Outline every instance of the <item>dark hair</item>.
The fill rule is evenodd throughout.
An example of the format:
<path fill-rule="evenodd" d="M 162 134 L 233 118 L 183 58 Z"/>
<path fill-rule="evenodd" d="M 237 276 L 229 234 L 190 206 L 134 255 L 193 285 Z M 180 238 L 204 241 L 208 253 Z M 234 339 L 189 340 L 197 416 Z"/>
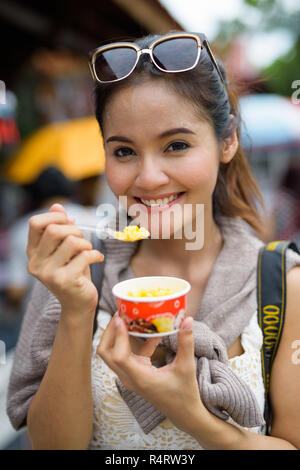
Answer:
<path fill-rule="evenodd" d="M 56 197 L 72 198 L 74 194 L 74 183 L 65 176 L 60 170 L 55 167 L 48 167 L 44 170 L 43 170 L 33 183 L 23 186 L 25 190 L 32 199 L 39 204 L 51 198 Z"/>
<path fill-rule="evenodd" d="M 220 143 L 237 128 L 238 139 L 240 135 L 240 120 L 237 99 L 228 84 L 224 67 L 221 61 L 217 60 L 218 64 L 227 86 L 224 86 L 205 48 L 203 47 L 198 65 L 192 70 L 180 73 L 164 73 L 157 69 L 151 62 L 146 54 L 142 55 L 134 72 L 127 78 L 118 82 L 103 84 L 96 84 L 95 91 L 95 113 L 101 129 L 103 132 L 103 121 L 105 108 L 110 98 L 116 91 L 150 79 L 164 80 L 176 92 L 194 104 L 195 111 L 210 122 Z M 264 207 L 262 196 L 249 168 L 247 160 L 240 144 L 236 154 L 228 164 L 220 163 L 218 178 L 213 197 L 214 209 L 214 214 L 219 213 L 231 217 L 239 216 L 243 219 L 257 232 L 262 234 L 263 224 L 257 206 Z M 149 36 L 136 40 L 135 44 L 142 48 L 148 48 L 150 43 L 162 36 L 154 35 Z M 231 120 L 230 115 L 235 117 Z"/>

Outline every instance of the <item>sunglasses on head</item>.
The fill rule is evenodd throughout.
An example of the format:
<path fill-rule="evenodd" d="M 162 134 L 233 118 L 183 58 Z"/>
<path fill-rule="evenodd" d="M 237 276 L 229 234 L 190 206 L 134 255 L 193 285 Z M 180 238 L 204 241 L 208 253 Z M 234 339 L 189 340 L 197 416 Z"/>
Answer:
<path fill-rule="evenodd" d="M 109 83 L 118 81 L 127 78 L 135 69 L 142 54 L 148 54 L 152 62 L 160 71 L 168 73 L 178 73 L 191 70 L 197 66 L 203 48 L 205 48 L 224 86 L 225 84 L 224 79 L 206 37 L 202 34 L 182 33 L 172 33 L 153 41 L 147 49 L 142 49 L 133 43 L 127 42 L 120 42 L 108 44 L 100 47 L 90 53 L 89 62 L 90 69 L 94 80 L 100 83 Z"/>

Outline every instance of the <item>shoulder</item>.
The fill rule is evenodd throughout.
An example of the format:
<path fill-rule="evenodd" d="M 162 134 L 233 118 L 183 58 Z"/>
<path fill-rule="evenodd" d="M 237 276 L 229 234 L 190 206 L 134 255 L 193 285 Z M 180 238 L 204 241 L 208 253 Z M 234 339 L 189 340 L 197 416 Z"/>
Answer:
<path fill-rule="evenodd" d="M 292 268 L 287 274 L 287 312 L 289 312 L 289 320 L 295 319 L 295 320 L 300 322 L 300 265 L 299 265 Z"/>
<path fill-rule="evenodd" d="M 292 343 L 296 340 L 300 340 L 300 265 L 295 267 L 294 267 L 287 273 L 286 286 L 286 317 L 282 335 L 282 340 L 286 342 L 290 342 L 289 346 L 292 347 Z"/>
<path fill-rule="evenodd" d="M 292 345 L 295 340 L 300 340 L 300 265 L 294 267 L 287 273 L 286 284 L 286 315 L 284 329 L 283 327 L 282 339 L 281 341 L 283 345 L 288 346 L 291 352 L 293 347 Z M 300 369 L 299 371 L 299 377 L 300 375 Z"/>
<path fill-rule="evenodd" d="M 300 404 L 299 400 L 300 380 L 300 265 L 292 268 L 287 274 L 286 291 L 286 316 L 281 341 L 273 365 L 270 384 L 270 392 L 273 415 L 272 435 L 288 440 L 298 448 L 300 448 Z"/>

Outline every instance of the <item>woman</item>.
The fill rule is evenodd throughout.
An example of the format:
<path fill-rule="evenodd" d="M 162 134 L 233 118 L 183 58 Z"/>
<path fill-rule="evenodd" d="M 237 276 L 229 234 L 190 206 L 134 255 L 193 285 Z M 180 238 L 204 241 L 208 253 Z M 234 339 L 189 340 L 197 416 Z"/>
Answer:
<path fill-rule="evenodd" d="M 250 231 L 259 231 L 262 224 L 255 206 L 260 197 L 240 147 L 237 109 L 225 82 L 224 75 L 215 61 L 204 35 L 173 34 L 160 37 L 147 37 L 125 48 L 118 45 L 101 48 L 91 56 L 91 67 L 96 83 L 96 113 L 104 138 L 107 158 L 106 177 L 115 196 L 126 196 L 129 209 L 134 203 L 147 210 L 150 223 L 153 216 L 151 204 L 163 215 L 170 209 L 172 198 L 179 206 L 204 204 L 204 247 L 197 250 L 185 250 L 186 238 L 175 238 L 178 220 L 170 228 L 170 239 L 162 239 L 162 225 L 155 226 L 159 236 L 131 244 L 110 240 L 104 241 L 106 259 L 97 327 L 93 340 L 92 335 L 94 313 L 97 306 L 97 291 L 90 279 L 89 264 L 103 261 L 103 255 L 85 239 L 61 206 L 53 205 L 50 212 L 31 219 L 28 246 L 29 270 L 39 281 L 27 313 L 16 354 L 9 392 L 8 411 L 15 428 L 27 423 L 34 448 L 93 449 L 292 449 L 299 448 L 300 409 L 297 398 L 300 379 L 291 360 L 291 343 L 300 336 L 299 301 L 300 262 L 298 255 L 290 264 L 287 283 L 288 311 L 282 339 L 272 371 L 271 386 L 273 413 L 272 436 L 263 436 L 264 393 L 261 375 L 260 352 L 262 337 L 256 318 L 256 267 L 258 251 L 262 244 Z M 188 300 L 188 317 L 182 322 L 177 341 L 169 337 L 159 345 L 156 338 L 143 343 L 130 336 L 117 314 L 111 287 L 120 280 L 144 275 L 173 275 L 188 280 L 192 287 Z M 218 391 L 209 381 L 209 374 L 218 372 L 224 377 L 225 389 L 220 383 Z M 177 356 L 166 366 L 166 356 L 172 350 Z M 158 368 L 150 363 L 160 360 L 164 366 Z M 213 395 L 220 399 L 221 407 L 213 403 Z"/>

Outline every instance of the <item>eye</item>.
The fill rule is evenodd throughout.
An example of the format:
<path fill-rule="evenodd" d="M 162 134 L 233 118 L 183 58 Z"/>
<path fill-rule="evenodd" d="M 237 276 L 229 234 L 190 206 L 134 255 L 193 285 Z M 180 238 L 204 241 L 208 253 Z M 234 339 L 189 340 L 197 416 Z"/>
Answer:
<path fill-rule="evenodd" d="M 168 152 L 180 152 L 185 150 L 189 148 L 190 147 L 186 142 L 180 141 L 175 141 L 168 146 L 166 150 Z"/>
<path fill-rule="evenodd" d="M 132 149 L 128 147 L 119 147 L 121 148 L 117 148 L 114 152 L 114 156 L 118 158 L 123 158 L 128 157 L 133 155 L 134 153 Z"/>

